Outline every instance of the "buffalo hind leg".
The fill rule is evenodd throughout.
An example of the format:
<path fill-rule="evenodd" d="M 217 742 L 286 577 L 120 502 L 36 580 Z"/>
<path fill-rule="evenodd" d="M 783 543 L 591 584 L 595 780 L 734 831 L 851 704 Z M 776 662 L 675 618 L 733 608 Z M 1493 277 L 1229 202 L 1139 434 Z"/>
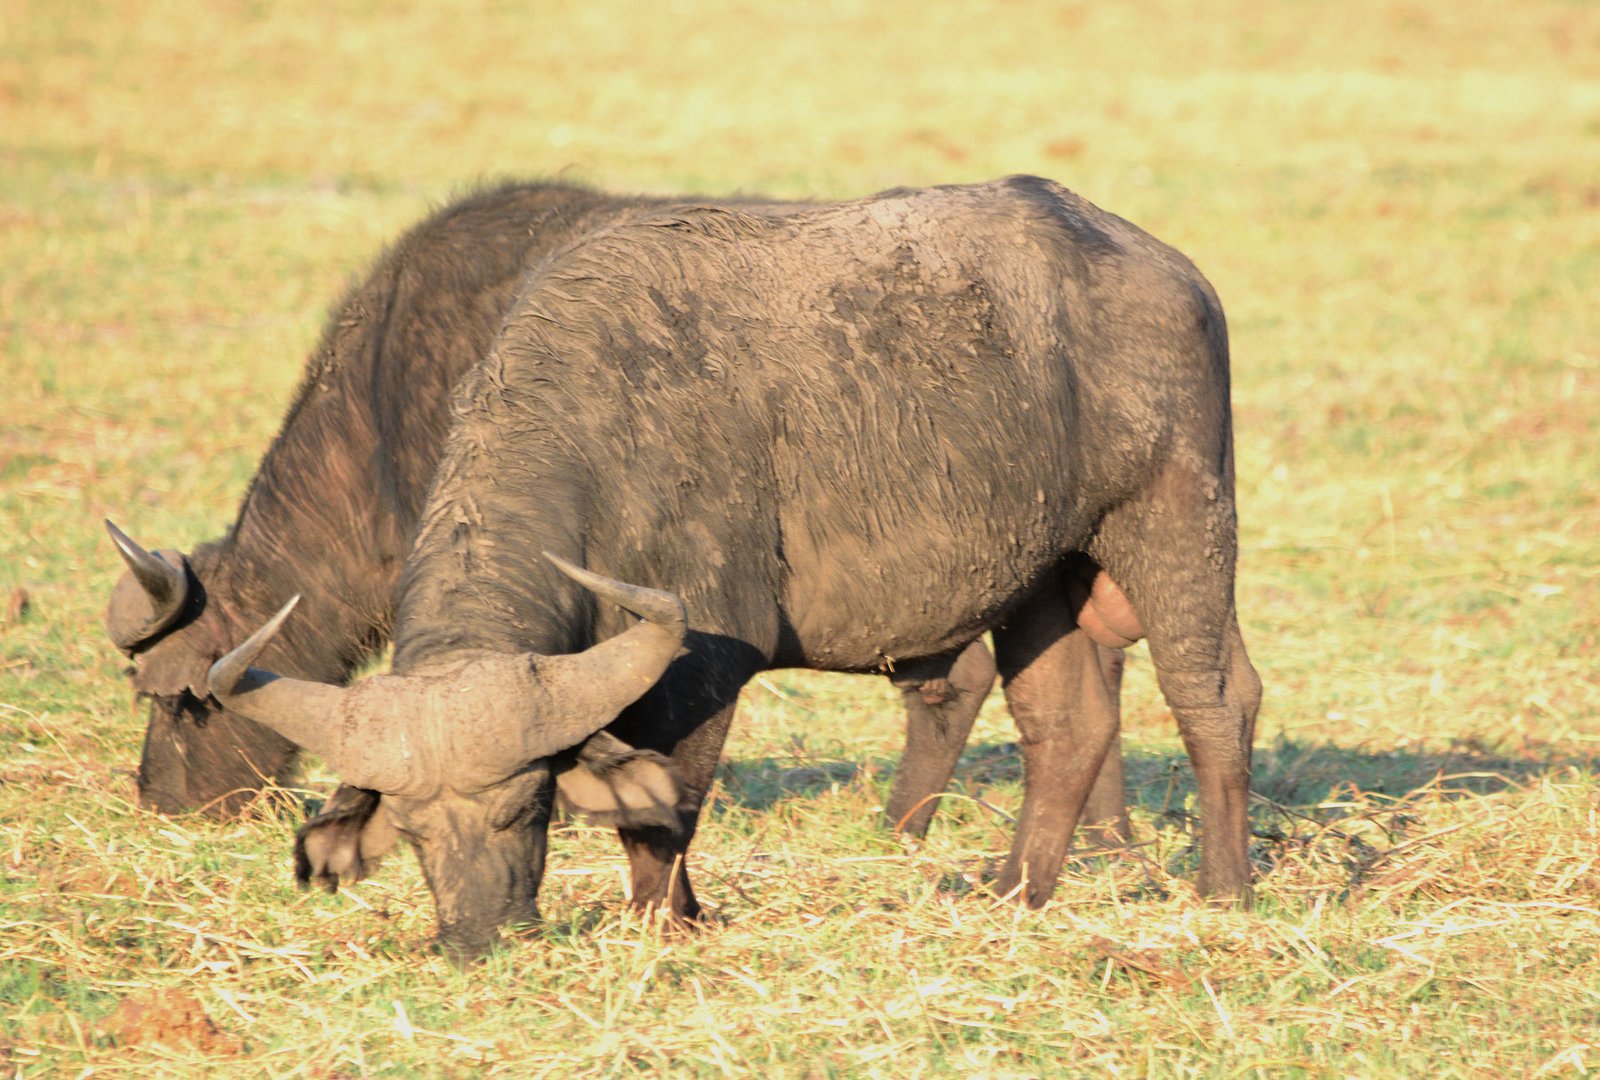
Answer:
<path fill-rule="evenodd" d="M 1195 774 L 1203 830 L 1198 888 L 1202 895 L 1218 899 L 1250 901 L 1250 887 L 1248 798 L 1254 721 L 1261 697 L 1261 683 L 1248 658 L 1236 623 L 1230 622 L 1225 632 L 1222 658 L 1215 668 L 1162 670 L 1158 663 L 1158 680 L 1177 721 Z M 1156 642 L 1152 631 L 1152 652 Z"/>
<path fill-rule="evenodd" d="M 933 797 L 946 789 L 970 734 L 974 721 L 996 678 L 996 662 L 981 640 L 976 640 L 952 660 L 947 657 L 901 665 L 890 678 L 903 695 L 907 718 L 907 739 L 904 753 L 894 776 L 885 814 L 889 826 L 915 837 L 924 836 L 939 801 Z"/>
<path fill-rule="evenodd" d="M 1024 768 L 1024 798 L 1010 855 L 995 885 L 1001 895 L 1017 894 L 1029 907 L 1041 907 L 1052 893 L 1074 829 L 1100 776 L 1102 764 L 1115 748 L 1118 720 L 1095 643 L 1077 626 L 1065 597 L 1054 588 L 1032 596 L 995 635 L 996 654 L 1007 702 L 1019 732 Z"/>
<path fill-rule="evenodd" d="M 1080 817 L 1078 839 L 1083 846 L 1093 848 L 1116 848 L 1124 845 L 1133 837 L 1127 810 L 1123 757 L 1121 752 L 1120 725 L 1121 688 L 1125 666 L 1125 652 L 1121 649 L 1094 645 L 1107 692 L 1110 711 L 1118 721 L 1110 745 Z"/>
<path fill-rule="evenodd" d="M 1249 660 L 1239 631 L 1234 600 L 1235 532 L 1231 482 L 1192 474 L 1171 465 L 1151 491 L 1107 516 L 1097 538 L 1095 556 L 1138 609 L 1161 690 L 1175 717 L 1196 777 L 1203 834 L 1198 888 L 1203 895 L 1224 900 L 1249 900 L 1248 801 L 1254 724 L 1261 698 L 1261 683 Z"/>
<path fill-rule="evenodd" d="M 970 734 L 973 723 L 995 679 L 995 660 L 979 640 L 962 652 L 947 672 L 939 665 L 903 666 L 890 678 L 903 693 L 907 715 L 907 746 L 890 792 L 884 816 L 892 828 L 913 836 L 924 836 L 938 804 L 932 796 L 946 790 Z M 1131 838 L 1119 737 L 1115 736 L 1081 814 L 1080 840 L 1090 847 L 1119 848 Z M 1120 691 L 1125 663 L 1124 650 L 1095 646 L 1114 714 L 1120 715 Z"/>

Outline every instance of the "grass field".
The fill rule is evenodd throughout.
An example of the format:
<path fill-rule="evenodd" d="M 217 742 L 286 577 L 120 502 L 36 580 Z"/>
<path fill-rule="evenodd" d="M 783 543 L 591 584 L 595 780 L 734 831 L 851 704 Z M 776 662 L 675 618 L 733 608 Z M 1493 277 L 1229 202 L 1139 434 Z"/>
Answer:
<path fill-rule="evenodd" d="M 739 1074 L 743 1075 L 1560 1076 L 1600 1070 L 1600 6 L 1574 0 L 1416 2 L 859 3 L 350 4 L 0 1 L 0 601 L 0 832 L 0 1070 L 11 1076 L 230 1071 L 270 1076 Z M 339 896 L 295 891 L 286 858 L 295 812 L 229 825 L 138 811 L 130 781 L 144 727 L 98 619 L 120 565 L 98 523 L 110 514 L 147 543 L 187 547 L 225 528 L 335 295 L 401 227 L 478 177 L 557 174 L 613 189 L 849 197 L 892 185 L 978 180 L 1012 172 L 1050 175 L 1188 252 L 1215 283 L 1231 316 L 1241 528 L 1240 613 L 1267 691 L 1257 746 L 1257 911 L 1212 911 L 1195 900 L 1188 767 L 1140 649 L 1124 696 L 1138 845 L 1118 857 L 1072 863 L 1053 904 L 1034 914 L 994 903 L 980 883 L 1007 845 L 1021 774 L 1009 719 L 992 700 L 928 841 L 908 848 L 880 829 L 876 813 L 902 738 L 899 709 L 882 680 L 777 672 L 750 686 L 692 863 L 716 924 L 693 938 L 666 938 L 624 911 L 622 855 L 610 833 L 576 825 L 557 832 L 542 901 L 550 926 L 463 973 L 427 952 L 432 906 L 409 855 Z"/>

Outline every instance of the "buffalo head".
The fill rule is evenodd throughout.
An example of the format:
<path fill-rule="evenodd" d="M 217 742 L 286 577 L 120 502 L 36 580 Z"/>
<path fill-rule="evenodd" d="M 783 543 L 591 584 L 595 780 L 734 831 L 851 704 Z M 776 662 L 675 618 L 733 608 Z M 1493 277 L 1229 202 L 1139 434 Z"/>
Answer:
<path fill-rule="evenodd" d="M 501 925 L 534 920 L 550 806 L 554 757 L 590 739 L 656 683 L 684 643 L 687 615 L 675 594 L 619 583 L 547 555 L 566 574 L 645 620 L 579 654 L 492 654 L 450 659 L 404 675 L 376 676 L 346 688 L 282 677 L 250 666 L 293 609 L 294 600 L 245 642 L 211 667 L 208 689 L 225 707 L 259 722 L 324 758 L 349 786 L 370 792 L 367 799 L 349 795 L 302 831 L 297 850 L 299 875 L 329 882 L 356 877 L 398 834 L 415 849 L 437 906 L 440 943 L 455 956 L 471 956 L 488 948 Z M 680 786 L 665 758 L 601 737 L 615 752 L 563 773 L 561 788 L 569 806 L 621 824 L 676 826 Z"/>
<path fill-rule="evenodd" d="M 106 628 L 114 643 L 135 662 L 129 672 L 135 692 L 150 702 L 146 739 L 137 776 L 140 804 L 168 814 L 200 809 L 217 817 L 233 816 L 246 806 L 268 779 L 282 778 L 294 758 L 296 746 L 273 732 L 223 709 L 208 693 L 205 674 L 213 663 L 235 646 L 235 639 L 225 617 L 209 599 L 201 574 L 186 555 L 172 550 L 147 551 L 107 520 L 106 528 L 128 568 L 115 586 L 106 616 Z"/>

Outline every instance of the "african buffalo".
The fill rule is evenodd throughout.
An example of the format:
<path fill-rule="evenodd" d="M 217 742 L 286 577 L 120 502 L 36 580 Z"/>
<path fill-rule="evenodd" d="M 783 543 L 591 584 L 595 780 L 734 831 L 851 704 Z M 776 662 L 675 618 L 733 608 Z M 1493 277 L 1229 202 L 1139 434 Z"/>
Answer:
<path fill-rule="evenodd" d="M 676 829 L 622 824 L 636 903 L 689 919 L 700 911 L 682 862 L 743 682 L 770 666 L 869 672 L 956 653 L 990 630 L 1024 753 L 1026 792 L 1013 850 L 996 886 L 1037 906 L 1051 894 L 1070 836 L 1116 731 L 1093 644 L 1142 630 L 1195 770 L 1205 832 L 1198 885 L 1205 894 L 1237 900 L 1248 895 L 1247 805 L 1252 733 L 1261 690 L 1238 630 L 1233 591 L 1236 539 L 1227 345 L 1222 309 L 1211 287 L 1184 256 L 1048 180 L 1018 176 L 982 185 L 903 191 L 806 211 L 704 206 L 635 213 L 535 266 L 493 347 L 454 400 L 452 428 L 400 588 L 392 675 L 344 690 L 251 667 L 288 610 L 212 669 L 207 686 L 222 703 L 319 752 L 369 799 L 328 830 L 302 836 L 331 877 L 372 834 L 400 832 L 416 850 L 438 906 L 441 941 L 467 955 L 487 947 L 501 924 L 534 918 L 550 810 L 551 758 L 605 727 L 631 745 L 668 754 L 687 791 Z M 669 795 L 665 764 L 638 759 L 637 786 Z M 1106 573 L 1087 596 L 1073 587 L 1082 551 Z"/>
<path fill-rule="evenodd" d="M 199 808 L 220 817 L 239 813 L 267 782 L 291 776 L 297 745 L 219 706 L 204 689 L 205 671 L 299 588 L 307 590 L 307 607 L 264 657 L 275 669 L 304 679 L 344 684 L 388 639 L 394 612 L 392 596 L 445 438 L 451 389 L 487 350 L 513 300 L 523 272 L 541 257 L 627 213 L 665 208 L 677 200 L 611 196 L 565 184 L 517 183 L 483 191 L 454 203 L 408 231 L 345 298 L 331 317 L 286 420 L 263 460 L 229 533 L 186 554 L 145 550 L 112 525 L 110 532 L 129 568 L 114 591 L 106 622 L 111 638 L 134 659 L 133 688 L 152 703 L 137 783 L 143 805 L 168 814 Z M 945 787 L 996 672 L 988 651 L 977 641 L 959 655 L 902 664 L 889 676 L 904 695 L 909 741 L 886 807 L 888 819 L 923 833 L 936 804 L 927 797 Z M 1088 814 L 1112 838 L 1125 832 L 1120 754 L 1111 753 Z M 1121 653 L 1102 649 L 1114 696 L 1120 683 Z M 359 795 L 341 791 L 325 810 L 336 817 Z"/>

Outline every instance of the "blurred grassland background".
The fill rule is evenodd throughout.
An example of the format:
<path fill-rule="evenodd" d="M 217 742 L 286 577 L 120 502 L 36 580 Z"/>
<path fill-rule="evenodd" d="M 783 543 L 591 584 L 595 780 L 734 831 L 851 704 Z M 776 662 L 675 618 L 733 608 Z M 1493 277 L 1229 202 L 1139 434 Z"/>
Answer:
<path fill-rule="evenodd" d="M 272 1076 L 724 1074 L 823 1075 L 1566 1075 L 1600 1066 L 1600 449 L 1600 7 L 1578 0 L 1415 2 L 876 3 L 204 4 L 0 0 L 0 591 L 0 925 L 0 1070 L 11 1076 L 232 1069 Z M 343 895 L 298 894 L 288 878 L 291 811 L 228 826 L 137 811 L 130 776 L 143 730 L 98 617 L 120 566 L 98 523 L 111 515 L 147 544 L 187 548 L 222 531 L 277 424 L 328 307 L 400 229 L 482 177 L 557 176 L 619 190 L 848 198 L 890 186 L 976 181 L 1016 171 L 1047 174 L 1186 251 L 1215 283 L 1230 314 L 1241 527 L 1240 614 L 1267 692 L 1258 739 L 1257 912 L 1209 911 L 1194 901 L 1187 765 L 1140 649 L 1131 666 L 1124 713 L 1139 847 L 1072 866 L 1048 910 L 1018 914 L 981 890 L 1021 797 L 1013 729 L 992 701 L 928 841 L 906 847 L 879 827 L 876 811 L 904 731 L 883 680 L 778 672 L 751 685 L 692 858 L 715 928 L 676 940 L 624 912 L 622 857 L 608 832 L 572 825 L 557 833 L 542 901 L 552 926 L 462 974 L 427 952 L 432 908 L 409 855 Z"/>

